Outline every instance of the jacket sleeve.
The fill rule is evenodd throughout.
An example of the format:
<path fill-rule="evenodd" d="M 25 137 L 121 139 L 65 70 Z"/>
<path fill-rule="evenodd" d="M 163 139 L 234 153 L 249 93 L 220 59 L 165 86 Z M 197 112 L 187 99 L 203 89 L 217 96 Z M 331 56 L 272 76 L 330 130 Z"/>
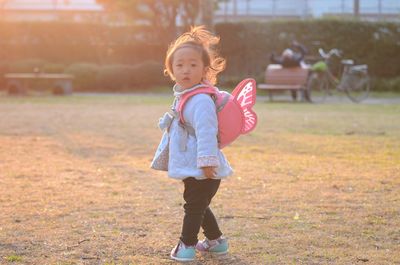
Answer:
<path fill-rule="evenodd" d="M 183 113 L 185 121 L 193 127 L 195 132 L 197 144 L 197 168 L 208 167 L 219 167 L 218 152 L 218 143 L 217 139 L 218 129 L 218 123 L 215 103 L 209 95 L 203 94 L 199 94 L 192 97 L 187 103 Z"/>

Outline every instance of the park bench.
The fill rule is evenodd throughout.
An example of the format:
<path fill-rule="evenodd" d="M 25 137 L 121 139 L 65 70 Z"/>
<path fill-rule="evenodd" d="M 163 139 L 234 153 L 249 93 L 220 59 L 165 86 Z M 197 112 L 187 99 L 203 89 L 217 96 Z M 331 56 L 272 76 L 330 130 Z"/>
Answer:
<path fill-rule="evenodd" d="M 257 88 L 268 91 L 269 97 L 272 102 L 272 93 L 276 92 L 285 91 L 290 91 L 292 95 L 293 100 L 296 100 L 298 91 L 304 99 L 305 91 L 307 87 L 307 83 L 309 71 L 309 69 L 305 67 L 301 67 L 285 68 L 278 64 L 271 64 L 266 68 L 265 75 L 265 83 L 258 84 Z"/>
<path fill-rule="evenodd" d="M 30 89 L 35 85 L 36 89 L 39 85 L 41 89 L 48 87 L 52 90 L 53 94 L 60 94 L 58 95 L 67 94 L 71 94 L 73 90 L 73 86 L 72 82 L 74 77 L 71 75 L 66 74 L 48 73 L 8 73 L 4 75 L 6 82 L 6 87 L 9 94 L 22 94 L 26 93 L 28 89 Z"/>

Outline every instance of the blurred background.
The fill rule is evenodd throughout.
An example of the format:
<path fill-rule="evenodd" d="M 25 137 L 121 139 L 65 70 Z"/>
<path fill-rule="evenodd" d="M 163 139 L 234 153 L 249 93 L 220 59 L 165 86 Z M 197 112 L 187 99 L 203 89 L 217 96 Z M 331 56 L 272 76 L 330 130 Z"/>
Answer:
<path fill-rule="evenodd" d="M 220 53 L 227 59 L 227 68 L 220 78 L 220 86 L 231 87 L 245 77 L 252 76 L 261 82 L 271 53 L 279 53 L 295 40 L 309 48 L 307 58 L 311 61 L 319 60 L 317 50 L 337 48 L 343 51 L 343 56 L 368 65 L 374 91 L 400 91 L 400 1 L 396 0 L 194 0 L 190 1 L 176 0 L 0 0 L 0 90 L 8 90 L 4 75 L 8 73 L 26 73 L 33 72 L 70 74 L 74 76 L 74 91 L 115 92 L 140 91 L 169 86 L 171 82 L 163 74 L 163 61 L 169 42 L 192 25 L 205 24 L 221 37 Z"/>

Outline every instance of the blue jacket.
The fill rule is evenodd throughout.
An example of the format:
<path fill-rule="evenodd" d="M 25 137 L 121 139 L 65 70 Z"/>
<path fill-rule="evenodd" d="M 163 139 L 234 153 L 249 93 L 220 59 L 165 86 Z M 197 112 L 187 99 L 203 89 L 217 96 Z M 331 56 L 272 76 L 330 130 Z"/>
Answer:
<path fill-rule="evenodd" d="M 215 104 L 213 100 L 209 95 L 203 94 L 198 94 L 191 97 L 187 102 L 183 111 L 183 117 L 187 125 L 195 130 L 191 132 L 182 126 L 178 117 L 174 118 L 169 128 L 169 149 L 168 176 L 177 179 L 184 179 L 188 177 L 194 177 L 197 179 L 203 179 L 207 178 L 203 174 L 202 167 L 211 166 L 216 167 L 216 178 L 221 179 L 231 175 L 233 171 L 221 150 L 219 150 L 217 141 L 218 123 Z M 178 105 L 179 97 L 174 105 Z"/>

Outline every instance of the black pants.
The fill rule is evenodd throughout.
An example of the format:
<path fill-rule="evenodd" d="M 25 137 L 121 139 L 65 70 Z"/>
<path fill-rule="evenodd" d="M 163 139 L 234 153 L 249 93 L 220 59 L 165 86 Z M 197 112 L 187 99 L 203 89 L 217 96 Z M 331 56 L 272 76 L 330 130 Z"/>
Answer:
<path fill-rule="evenodd" d="M 203 228 L 204 234 L 208 239 L 213 240 L 219 238 L 222 234 L 217 223 L 216 219 L 209 206 L 220 185 L 221 180 L 217 179 L 195 180 L 197 179 L 191 177 L 183 180 L 185 188 L 183 197 L 185 201 L 184 208 L 185 212 L 182 229 L 181 240 L 186 245 L 195 245 L 198 241 L 197 236 L 201 227 Z"/>

